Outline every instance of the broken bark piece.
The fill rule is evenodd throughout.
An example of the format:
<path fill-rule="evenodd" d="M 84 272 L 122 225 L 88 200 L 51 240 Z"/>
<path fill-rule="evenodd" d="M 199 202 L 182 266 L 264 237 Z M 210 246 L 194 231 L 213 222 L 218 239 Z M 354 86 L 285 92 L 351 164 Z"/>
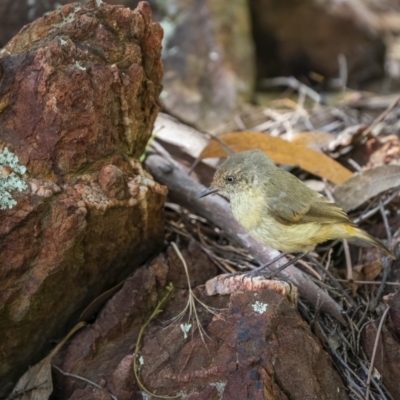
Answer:
<path fill-rule="evenodd" d="M 51 343 L 64 335 L 73 316 L 77 316 L 95 297 L 118 282 L 163 245 L 163 206 L 167 189 L 155 183 L 137 160 L 143 153 L 160 106 L 158 102 L 162 77 L 161 48 L 162 28 L 153 22 L 149 5 L 143 1 L 135 10 L 91 0 L 85 7 L 75 3 L 67 5 L 26 26 L 0 52 L 0 151 L 1 179 L 9 179 L 10 197 L 4 200 L 11 207 L 0 211 L 0 396 L 4 396 L 29 365 L 34 365 L 49 348 Z"/>
<path fill-rule="evenodd" d="M 231 275 L 233 274 L 222 274 L 206 282 L 205 286 L 207 295 L 211 296 L 218 294 L 222 295 L 231 294 L 240 291 L 252 291 L 257 292 L 264 289 L 273 290 L 285 297 L 293 304 L 297 304 L 297 288 L 290 283 L 282 281 L 278 281 L 267 279 L 261 276 L 257 276 L 253 277 L 245 274 Z"/>

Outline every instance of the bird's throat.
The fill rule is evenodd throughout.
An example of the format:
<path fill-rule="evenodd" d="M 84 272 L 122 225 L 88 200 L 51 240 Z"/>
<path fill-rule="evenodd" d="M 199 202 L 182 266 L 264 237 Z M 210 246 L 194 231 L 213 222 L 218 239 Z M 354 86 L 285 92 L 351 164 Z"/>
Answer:
<path fill-rule="evenodd" d="M 247 193 L 239 193 L 231 197 L 230 201 L 231 205 L 232 212 L 236 220 L 243 226 L 245 230 L 249 231 L 257 227 L 261 222 L 263 218 L 263 210 L 266 206 L 265 200 L 261 190 L 256 190 L 252 189 Z"/>

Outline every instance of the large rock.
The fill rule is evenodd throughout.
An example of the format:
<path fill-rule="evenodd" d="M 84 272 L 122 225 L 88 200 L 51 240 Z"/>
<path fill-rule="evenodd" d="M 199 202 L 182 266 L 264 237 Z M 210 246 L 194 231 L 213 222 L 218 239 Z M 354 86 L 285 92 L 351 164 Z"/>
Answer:
<path fill-rule="evenodd" d="M 198 319 L 204 334 L 202 339 L 193 314 L 191 320 L 186 312 L 181 320 L 174 320 L 184 309 L 188 300 L 188 294 L 182 262 L 170 248 L 166 255 L 160 255 L 147 267 L 140 268 L 125 283 L 123 287 L 106 305 L 95 322 L 76 334 L 57 356 L 53 363 L 63 371 L 77 375 L 100 386 L 100 388 L 55 371 L 57 394 L 60 400 L 73 400 L 84 399 L 99 400 L 113 395 L 120 400 L 141 399 L 145 396 L 135 380 L 132 368 L 133 356 L 138 333 L 164 293 L 162 289 L 171 280 L 176 288 L 168 302 L 162 305 L 163 313 L 150 323 L 144 333 L 140 350 L 140 378 L 145 387 L 153 393 L 163 396 L 174 396 L 181 394 L 183 398 L 237 400 L 247 399 L 338 400 L 348 399 L 345 389 L 327 354 L 296 310 L 296 304 L 278 291 L 270 289 L 253 292 L 238 292 L 228 296 L 206 297 L 204 286 L 194 289 L 196 297 L 212 308 L 214 314 L 204 309 L 199 302 L 195 302 Z M 215 275 L 215 266 L 197 243 L 192 242 L 182 251 L 192 282 L 203 282 Z M 192 326 L 186 334 L 182 330 L 188 322 Z"/>
<path fill-rule="evenodd" d="M 66 330 L 73 319 L 94 297 L 121 279 L 158 249 L 163 240 L 163 204 L 167 191 L 143 171 L 137 159 L 143 153 L 159 108 L 158 97 L 161 90 L 162 66 L 160 58 L 162 29 L 152 18 L 148 4 L 143 2 L 133 11 L 123 7 L 107 5 L 98 0 L 83 7 L 76 3 L 67 5 L 28 25 L 0 51 L 0 356 L 0 397 L 9 391 L 14 381 L 28 366 L 37 361 Z"/>

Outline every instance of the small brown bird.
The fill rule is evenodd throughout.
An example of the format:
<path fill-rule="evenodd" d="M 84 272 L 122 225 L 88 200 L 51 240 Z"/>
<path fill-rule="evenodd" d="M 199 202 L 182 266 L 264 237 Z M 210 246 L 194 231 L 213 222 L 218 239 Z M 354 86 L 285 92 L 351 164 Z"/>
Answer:
<path fill-rule="evenodd" d="M 286 253 L 298 252 L 307 253 L 313 250 L 317 244 L 334 239 L 346 239 L 350 241 L 358 239 L 379 248 L 383 253 L 395 259 L 394 255 L 384 244 L 356 226 L 342 209 L 327 198 L 311 189 L 296 177 L 290 173 L 275 166 L 273 162 L 260 150 L 251 150 L 232 155 L 219 167 L 214 176 L 212 186 L 201 193 L 199 197 L 203 197 L 216 192 L 230 201 L 232 212 L 236 219 L 252 237 L 263 244 Z"/>

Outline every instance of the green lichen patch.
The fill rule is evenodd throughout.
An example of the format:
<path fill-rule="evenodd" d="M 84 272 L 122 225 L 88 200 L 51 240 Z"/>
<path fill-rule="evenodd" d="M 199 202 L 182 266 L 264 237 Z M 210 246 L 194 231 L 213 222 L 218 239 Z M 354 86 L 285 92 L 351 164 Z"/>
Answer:
<path fill-rule="evenodd" d="M 26 171 L 26 167 L 19 164 L 19 158 L 6 147 L 0 152 L 0 210 L 10 209 L 18 203 L 12 198 L 12 192 L 16 190 L 21 191 L 27 189 L 27 184 L 20 175 L 23 175 Z"/>

